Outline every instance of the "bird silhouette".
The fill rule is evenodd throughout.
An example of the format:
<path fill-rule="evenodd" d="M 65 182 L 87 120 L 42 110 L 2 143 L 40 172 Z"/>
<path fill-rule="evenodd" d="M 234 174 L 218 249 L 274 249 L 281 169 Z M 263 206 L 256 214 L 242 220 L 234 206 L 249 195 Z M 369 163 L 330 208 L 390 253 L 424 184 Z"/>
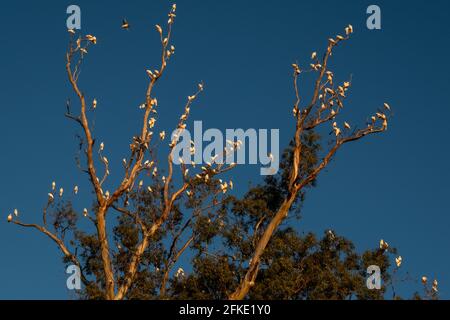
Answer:
<path fill-rule="evenodd" d="M 129 30 L 130 25 L 129 24 L 127 20 L 125 19 L 123 19 L 121 27 L 123 28 L 121 29 Z"/>

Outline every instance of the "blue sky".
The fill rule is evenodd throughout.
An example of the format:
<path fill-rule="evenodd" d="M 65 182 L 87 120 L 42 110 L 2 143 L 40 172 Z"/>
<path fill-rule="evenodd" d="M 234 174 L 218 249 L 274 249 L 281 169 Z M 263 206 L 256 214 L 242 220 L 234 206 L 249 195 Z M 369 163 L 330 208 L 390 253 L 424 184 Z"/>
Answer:
<path fill-rule="evenodd" d="M 388 101 L 394 109 L 388 132 L 345 147 L 319 179 L 317 188 L 308 193 L 298 230 L 320 232 L 329 228 L 353 240 L 359 250 L 376 247 L 381 237 L 398 249 L 404 260 L 403 268 L 416 277 L 424 275 L 438 279 L 442 297 L 450 299 L 449 211 L 450 177 L 448 140 L 450 136 L 448 95 L 450 66 L 447 56 L 450 46 L 448 41 L 450 4 L 446 1 L 376 1 L 382 11 L 382 30 L 371 31 L 366 28 L 366 8 L 373 3 L 365 1 L 241 1 L 179 1 L 173 40 L 177 51 L 163 80 L 158 84 L 157 93 L 160 106 L 158 124 L 163 131 L 174 127 L 187 95 L 193 93 L 199 81 L 205 81 L 205 92 L 193 109 L 193 119 L 202 120 L 205 128 L 280 128 L 280 144 L 285 146 L 293 132 L 291 110 L 294 99 L 291 84 L 291 63 L 295 61 L 307 66 L 312 51 L 323 52 L 327 38 L 343 32 L 343 28 L 351 22 L 356 32 L 349 42 L 337 48 L 332 59 L 332 69 L 341 81 L 353 75 L 353 84 L 344 115 L 349 122 L 362 124 L 383 102 Z M 130 137 L 136 130 L 140 113 L 137 107 L 143 100 L 147 78 L 144 70 L 157 64 L 159 52 L 158 36 L 154 29 L 155 23 L 164 24 L 171 1 L 62 1 L 46 1 L 0 2 L 0 71 L 0 151 L 0 163 L 0 299 L 64 299 L 73 297 L 65 287 L 65 274 L 57 247 L 37 232 L 22 229 L 6 224 L 6 215 L 17 207 L 26 222 L 38 222 L 51 182 L 55 180 L 67 190 L 80 184 L 80 196 L 76 203 L 77 208 L 88 207 L 92 200 L 85 178 L 76 168 L 74 158 L 77 147 L 75 138 L 78 128 L 64 117 L 66 98 L 71 94 L 64 68 L 64 57 L 68 39 L 65 23 L 67 5 L 79 4 L 82 14 L 82 32 L 95 34 L 99 40 L 98 45 L 90 50 L 79 81 L 88 98 L 98 98 L 99 105 L 96 115 L 96 134 L 106 145 L 112 164 L 112 174 L 119 171 L 120 161 L 126 153 Z M 259 167 L 247 166 L 236 171 L 237 193 L 245 191 L 249 181 L 258 182 Z M 120 29 L 121 21 L 125 16 L 132 26 L 129 32 Z"/>

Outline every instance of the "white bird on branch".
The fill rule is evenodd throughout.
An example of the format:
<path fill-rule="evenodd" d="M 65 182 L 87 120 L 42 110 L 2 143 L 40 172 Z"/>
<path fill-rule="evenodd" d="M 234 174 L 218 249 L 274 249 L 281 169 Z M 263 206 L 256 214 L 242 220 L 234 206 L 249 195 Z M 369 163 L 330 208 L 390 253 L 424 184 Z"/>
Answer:
<path fill-rule="evenodd" d="M 327 232 L 331 240 L 335 240 L 335 235 L 332 230 L 328 230 Z"/>
<path fill-rule="evenodd" d="M 153 128 L 156 122 L 156 119 L 155 118 L 151 118 L 148 123 L 150 128 Z"/>
<path fill-rule="evenodd" d="M 353 29 L 352 25 L 347 25 L 349 26 L 345 28 L 346 34 L 347 35 L 351 35 L 349 34 L 353 33 Z"/>
<path fill-rule="evenodd" d="M 386 115 L 382 113 L 378 112 L 377 111 L 376 116 L 380 119 L 386 120 L 384 119 L 386 119 Z"/>
<path fill-rule="evenodd" d="M 434 292 L 438 292 L 438 283 L 436 279 L 435 279 L 432 284 L 432 291 Z"/>
<path fill-rule="evenodd" d="M 163 30 L 162 29 L 159 25 L 155 25 L 156 28 L 159 34 L 162 35 Z"/>
<path fill-rule="evenodd" d="M 380 241 L 380 249 L 385 250 L 389 248 L 389 244 L 385 241 L 382 239 Z"/>
<path fill-rule="evenodd" d="M 183 278 L 185 275 L 185 273 L 183 269 L 181 268 L 179 268 L 176 273 L 175 276 L 177 278 Z"/>
<path fill-rule="evenodd" d="M 95 44 L 97 43 L 97 38 L 95 36 L 88 34 L 87 36 L 86 34 L 86 39 L 92 43 Z"/>
<path fill-rule="evenodd" d="M 398 256 L 395 260 L 397 267 L 400 267 L 402 263 L 402 257 L 400 256 Z"/>
<path fill-rule="evenodd" d="M 333 129 L 336 137 L 337 137 L 341 135 L 341 129 L 337 127 L 336 127 L 334 128 Z"/>

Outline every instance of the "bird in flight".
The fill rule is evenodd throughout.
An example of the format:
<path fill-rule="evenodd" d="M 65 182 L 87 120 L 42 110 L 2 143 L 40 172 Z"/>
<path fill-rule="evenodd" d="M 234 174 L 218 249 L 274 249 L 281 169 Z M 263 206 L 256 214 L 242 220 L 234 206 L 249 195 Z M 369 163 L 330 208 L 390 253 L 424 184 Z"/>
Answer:
<path fill-rule="evenodd" d="M 123 28 L 121 29 L 129 30 L 130 25 L 129 24 L 127 20 L 125 19 L 123 19 L 121 27 Z"/>

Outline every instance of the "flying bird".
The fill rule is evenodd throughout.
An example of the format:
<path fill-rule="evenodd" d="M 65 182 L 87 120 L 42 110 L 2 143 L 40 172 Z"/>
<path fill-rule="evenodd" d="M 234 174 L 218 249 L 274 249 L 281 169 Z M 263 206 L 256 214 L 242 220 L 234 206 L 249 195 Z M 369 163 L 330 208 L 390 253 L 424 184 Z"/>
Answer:
<path fill-rule="evenodd" d="M 130 25 L 129 24 L 127 20 L 125 19 L 123 19 L 121 27 L 123 28 L 121 29 L 129 30 Z"/>

